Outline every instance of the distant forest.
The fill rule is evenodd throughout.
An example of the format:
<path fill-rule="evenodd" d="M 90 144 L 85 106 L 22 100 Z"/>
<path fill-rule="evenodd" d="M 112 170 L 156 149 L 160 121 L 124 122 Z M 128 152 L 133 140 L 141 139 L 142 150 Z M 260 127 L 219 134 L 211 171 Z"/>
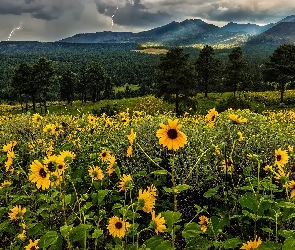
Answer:
<path fill-rule="evenodd" d="M 38 60 L 42 58 L 49 63 L 49 67 L 52 67 L 52 73 L 50 79 L 46 86 L 46 97 L 44 97 L 44 89 L 40 88 L 38 93 L 38 86 L 35 101 L 45 100 L 66 100 L 67 95 L 63 86 L 67 80 L 67 74 L 70 74 L 71 87 L 73 92 L 69 102 L 76 99 L 98 101 L 104 98 L 120 98 L 153 94 L 155 84 L 157 80 L 158 68 L 162 55 L 147 54 L 134 51 L 139 48 L 137 44 L 123 43 L 125 44 L 112 44 L 108 43 L 94 44 L 47 43 L 33 42 L 0 42 L 0 99 L 3 101 L 21 101 L 23 102 L 32 101 L 30 95 L 23 95 L 20 88 L 16 85 L 21 83 L 21 78 L 15 79 L 17 73 L 21 73 L 23 77 L 27 74 L 33 75 L 29 71 L 21 72 L 21 65 L 25 64 L 35 70 L 42 72 L 42 66 L 38 65 Z M 263 48 L 255 46 L 252 47 L 242 48 L 244 58 L 247 64 L 247 83 L 239 90 L 248 91 L 257 91 L 272 90 L 276 87 L 264 82 L 262 76 L 263 65 L 268 61 L 269 57 L 273 52 L 275 48 Z M 218 83 L 210 88 L 209 92 L 221 92 L 230 91 L 230 87 L 223 80 L 223 76 L 231 49 L 224 49 L 222 50 L 214 50 L 214 57 L 219 60 L 218 69 L 220 73 Z M 90 75 L 91 68 L 96 64 L 103 71 L 104 83 L 109 86 L 98 86 L 95 93 L 82 88 L 87 88 L 86 83 L 90 83 L 93 76 Z M 196 64 L 200 51 L 199 49 L 189 47 L 185 47 L 183 51 L 191 56 L 189 59 L 192 64 Z M 37 84 L 42 84 L 42 75 L 37 79 L 27 79 L 32 85 Z M 112 90 L 114 86 L 118 87 L 122 86 L 126 87 L 124 92 L 116 93 Z M 128 86 L 136 85 L 140 88 L 133 90 Z M 87 86 L 93 89 L 93 84 Z M 30 85 L 25 87 L 30 89 Z"/>

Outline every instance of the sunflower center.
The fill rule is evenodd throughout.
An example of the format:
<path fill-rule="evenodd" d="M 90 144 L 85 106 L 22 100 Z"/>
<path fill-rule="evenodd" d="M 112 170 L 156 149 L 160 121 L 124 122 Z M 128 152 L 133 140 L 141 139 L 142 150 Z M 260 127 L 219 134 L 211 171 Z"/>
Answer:
<path fill-rule="evenodd" d="M 54 166 L 52 162 L 51 162 L 46 166 L 48 166 L 48 170 L 51 172 L 54 172 L 55 170 Z"/>
<path fill-rule="evenodd" d="M 214 121 L 215 119 L 215 115 L 213 115 L 211 119 L 211 121 Z"/>
<path fill-rule="evenodd" d="M 63 169 L 63 165 L 59 164 L 61 165 L 58 165 L 58 169 Z"/>
<path fill-rule="evenodd" d="M 230 159 L 227 163 L 228 167 L 229 167 L 233 164 L 231 160 Z"/>
<path fill-rule="evenodd" d="M 43 169 L 45 168 L 41 168 L 39 171 L 39 175 L 43 178 L 45 178 L 47 174 L 45 170 Z"/>
<path fill-rule="evenodd" d="M 117 222 L 115 225 L 115 226 L 117 229 L 121 229 L 123 227 L 122 222 Z"/>
<path fill-rule="evenodd" d="M 106 152 L 103 152 L 102 155 L 102 157 L 106 157 Z"/>
<path fill-rule="evenodd" d="M 281 155 L 277 155 L 276 158 L 277 161 L 281 161 L 282 157 Z"/>
<path fill-rule="evenodd" d="M 171 139 L 176 139 L 178 134 L 177 135 L 177 130 L 175 129 L 169 129 L 167 133 L 168 137 Z"/>
<path fill-rule="evenodd" d="M 32 250 L 36 250 L 36 248 L 37 247 L 33 246 L 29 249 Z"/>

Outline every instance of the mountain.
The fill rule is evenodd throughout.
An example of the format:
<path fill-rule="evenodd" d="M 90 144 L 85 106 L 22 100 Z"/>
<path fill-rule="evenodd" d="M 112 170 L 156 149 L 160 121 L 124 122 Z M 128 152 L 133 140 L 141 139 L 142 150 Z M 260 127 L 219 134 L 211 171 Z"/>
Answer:
<path fill-rule="evenodd" d="M 240 24 L 232 22 L 230 22 L 221 28 L 222 30 L 232 32 L 245 32 L 249 34 L 254 35 L 259 34 L 269 29 L 275 25 L 272 23 L 268 24 L 264 26 L 260 26 L 256 24 L 249 24 L 251 23 L 245 24 Z"/>
<path fill-rule="evenodd" d="M 106 31 L 102 32 L 77 34 L 71 37 L 65 38 L 59 41 L 65 43 L 121 43 L 140 44 L 147 43 L 167 45 L 178 45 L 197 46 L 205 44 L 212 45 L 218 45 L 218 47 L 250 45 L 266 45 L 277 46 L 284 43 L 295 44 L 295 15 L 291 15 L 274 24 L 272 23 L 262 26 L 255 24 L 240 24 L 231 22 L 221 28 L 212 24 L 209 24 L 200 19 L 187 19 L 181 22 L 174 21 L 165 25 L 148 30 L 136 33 L 130 32 L 116 32 Z"/>

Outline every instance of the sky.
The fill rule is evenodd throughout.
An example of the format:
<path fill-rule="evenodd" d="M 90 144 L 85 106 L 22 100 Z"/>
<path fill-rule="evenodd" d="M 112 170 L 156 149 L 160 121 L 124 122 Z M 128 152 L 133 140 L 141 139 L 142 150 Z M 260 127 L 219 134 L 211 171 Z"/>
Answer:
<path fill-rule="evenodd" d="M 230 21 L 238 23 L 255 23 L 261 25 L 273 22 L 274 23 L 282 19 L 287 16 L 295 14 L 295 0 L 183 0 L 0 0 L 0 40 L 4 41 L 8 40 L 13 41 L 56 41 L 80 33 L 89 33 L 103 31 L 126 31 L 137 32 L 150 29 L 167 24 L 172 21 L 176 21 L 180 22 L 186 19 L 196 19 L 198 18 L 221 27 Z"/>

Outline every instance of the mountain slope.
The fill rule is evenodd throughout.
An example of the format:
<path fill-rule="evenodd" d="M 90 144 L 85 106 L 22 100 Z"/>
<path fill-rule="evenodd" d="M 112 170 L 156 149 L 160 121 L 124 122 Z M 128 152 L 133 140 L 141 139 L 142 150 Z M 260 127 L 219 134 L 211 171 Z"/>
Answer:
<path fill-rule="evenodd" d="M 230 22 L 221 28 L 222 30 L 232 32 L 245 32 L 249 34 L 254 35 L 259 34 L 269 29 L 275 25 L 273 23 L 264 26 L 260 26 L 256 24 L 249 24 L 251 23 L 245 24 L 241 24 Z"/>

